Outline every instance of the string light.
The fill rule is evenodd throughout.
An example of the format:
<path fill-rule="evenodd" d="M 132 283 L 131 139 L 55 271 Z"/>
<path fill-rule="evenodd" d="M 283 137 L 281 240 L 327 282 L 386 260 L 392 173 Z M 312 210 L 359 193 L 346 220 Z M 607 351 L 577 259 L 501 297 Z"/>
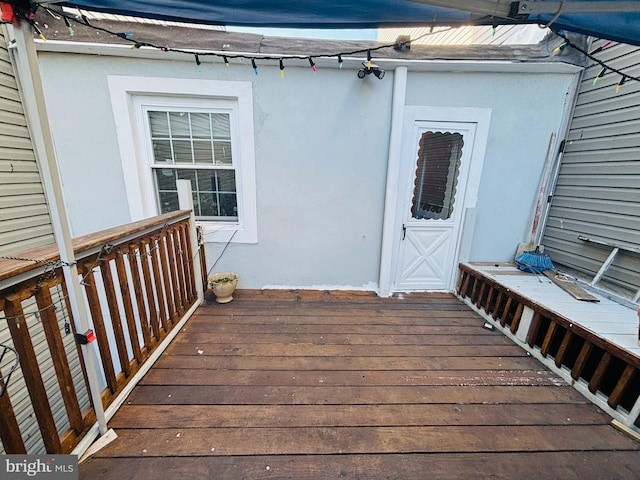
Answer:
<path fill-rule="evenodd" d="M 42 41 L 46 41 L 46 39 L 43 34 L 36 25 L 35 22 L 33 22 L 31 23 L 34 29 L 38 36 Z"/>
<path fill-rule="evenodd" d="M 593 55 L 598 53 L 604 50 L 610 46 L 611 46 L 613 42 L 611 41 L 609 41 L 597 48 L 592 52 L 589 54 Z"/>
<path fill-rule="evenodd" d="M 74 31 L 67 17 L 63 17 L 63 18 L 65 25 L 67 28 L 70 36 L 74 36 Z"/>
<path fill-rule="evenodd" d="M 591 53 L 572 43 L 563 32 L 559 31 L 556 34 L 564 40 L 567 46 L 584 55 L 589 59 L 603 68 L 593 81 L 594 86 L 602 76 L 609 71 L 616 74 L 620 75 L 621 79 L 616 87 L 616 93 L 618 93 L 620 87 L 626 82 L 630 80 L 640 82 L 640 78 L 625 73 L 620 70 L 609 65 L 597 58 L 594 54 L 598 53 L 605 49 L 610 47 L 613 43 L 609 41 L 597 48 Z"/>
<path fill-rule="evenodd" d="M 195 61 L 197 66 L 198 70 L 201 71 L 201 62 L 198 54 L 194 54 Z"/>
<path fill-rule="evenodd" d="M 310 56 L 309 59 L 308 58 L 312 70 L 315 74 L 317 70 L 314 62 L 312 58 Z"/>
<path fill-rule="evenodd" d="M 99 26 L 92 25 L 84 14 L 79 11 L 79 15 L 74 15 L 40 4 L 35 4 L 35 8 L 43 8 L 53 16 L 57 18 L 62 17 L 66 25 L 70 20 L 91 28 L 123 39 L 132 42 L 132 49 L 138 49 L 143 46 L 167 52 L 195 55 L 196 52 L 164 46 L 159 46 L 149 43 L 136 41 L 130 33 L 114 32 Z M 626 74 L 616 68 L 610 67 L 602 61 L 596 58 L 594 54 L 598 53 L 614 44 L 616 42 L 608 41 L 590 53 L 573 43 L 567 38 L 561 29 L 553 33 L 564 39 L 565 43 L 555 48 L 553 52 L 557 53 L 567 47 L 579 52 L 603 67 L 604 73 L 602 71 L 596 78 L 595 83 L 608 71 L 622 76 L 617 88 L 626 82 L 631 80 L 640 82 L 640 78 Z M 372 69 L 371 57 L 373 51 L 390 48 L 401 50 L 405 43 L 396 41 L 395 43 L 380 45 L 373 48 L 345 51 L 338 53 L 317 55 L 313 58 L 333 58 L 337 57 L 339 70 L 343 68 L 343 55 L 355 55 L 366 53 L 367 69 Z M 232 55 L 215 52 L 199 52 L 200 55 L 219 57 L 223 59 L 225 66 L 229 67 L 229 58 L 246 59 L 251 61 L 255 74 L 259 74 L 255 62 L 255 56 L 248 54 L 236 54 Z M 16 15 L 20 18 L 28 18 L 35 31 L 42 40 L 46 41 L 42 32 L 38 29 L 33 20 L 33 12 L 16 10 Z M 433 34 L 455 29 L 455 25 L 435 32 L 435 25 L 438 20 L 435 16 L 428 32 L 415 38 L 415 41 Z M 258 55 L 261 60 L 281 61 L 282 56 Z M 286 57 L 292 59 L 313 61 L 310 55 L 291 55 Z M 69 34 L 73 35 L 72 30 L 69 25 Z M 311 68 L 316 71 L 314 64 Z M 497 28 L 497 24 L 493 26 Z"/>
<path fill-rule="evenodd" d="M 600 79 L 606 74 L 607 70 L 607 69 L 605 66 L 596 77 L 595 77 L 593 81 L 593 85 L 596 85 L 599 80 Z"/>
<path fill-rule="evenodd" d="M 255 75 L 258 75 L 259 72 L 258 71 L 255 59 L 253 58 L 252 57 L 251 62 Z"/>
<path fill-rule="evenodd" d="M 284 78 L 285 73 L 284 70 L 284 63 L 282 57 L 279 61 L 280 77 L 283 78 Z"/>

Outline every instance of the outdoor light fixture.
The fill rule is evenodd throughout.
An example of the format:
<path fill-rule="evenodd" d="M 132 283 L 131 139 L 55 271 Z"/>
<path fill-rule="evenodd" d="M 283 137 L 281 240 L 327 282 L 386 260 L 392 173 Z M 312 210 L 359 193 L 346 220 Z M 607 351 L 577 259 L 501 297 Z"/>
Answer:
<path fill-rule="evenodd" d="M 358 78 L 362 79 L 366 76 L 372 73 L 380 80 L 384 77 L 385 71 L 379 68 L 377 65 L 366 62 L 362 62 L 363 68 L 359 69 L 357 73 Z"/>

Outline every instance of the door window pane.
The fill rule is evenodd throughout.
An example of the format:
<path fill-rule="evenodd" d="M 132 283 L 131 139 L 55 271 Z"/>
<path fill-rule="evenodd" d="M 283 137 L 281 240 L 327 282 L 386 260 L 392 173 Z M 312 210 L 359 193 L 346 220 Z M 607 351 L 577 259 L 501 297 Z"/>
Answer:
<path fill-rule="evenodd" d="M 450 218 L 454 209 L 455 197 L 464 137 L 460 133 L 440 132 L 424 132 L 420 140 L 414 185 L 411 214 L 414 219 L 435 219 L 444 220 Z"/>

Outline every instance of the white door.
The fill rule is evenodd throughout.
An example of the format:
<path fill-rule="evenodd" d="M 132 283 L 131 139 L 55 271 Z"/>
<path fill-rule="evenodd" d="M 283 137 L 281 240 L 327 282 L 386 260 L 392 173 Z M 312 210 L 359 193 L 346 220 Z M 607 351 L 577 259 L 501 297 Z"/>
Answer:
<path fill-rule="evenodd" d="M 422 120 L 410 111 L 405 118 L 401 161 L 399 203 L 401 207 L 400 217 L 402 221 L 394 285 L 396 291 L 437 290 L 448 291 L 452 289 L 457 267 L 462 226 L 466 201 L 467 185 L 473 154 L 477 123 L 471 122 Z"/>

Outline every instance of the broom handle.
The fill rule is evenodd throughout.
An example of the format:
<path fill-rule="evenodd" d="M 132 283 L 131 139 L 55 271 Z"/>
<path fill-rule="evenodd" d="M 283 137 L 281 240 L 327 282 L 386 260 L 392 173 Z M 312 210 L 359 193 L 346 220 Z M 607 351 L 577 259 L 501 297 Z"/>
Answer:
<path fill-rule="evenodd" d="M 565 148 L 565 140 L 562 140 L 559 147 L 557 158 L 554 168 L 551 186 L 547 197 L 546 204 L 544 208 L 544 212 L 541 216 L 541 222 L 536 233 L 536 245 L 540 244 L 548 221 L 551 204 L 555 191 L 560 168 L 562 163 L 562 160 Z"/>

